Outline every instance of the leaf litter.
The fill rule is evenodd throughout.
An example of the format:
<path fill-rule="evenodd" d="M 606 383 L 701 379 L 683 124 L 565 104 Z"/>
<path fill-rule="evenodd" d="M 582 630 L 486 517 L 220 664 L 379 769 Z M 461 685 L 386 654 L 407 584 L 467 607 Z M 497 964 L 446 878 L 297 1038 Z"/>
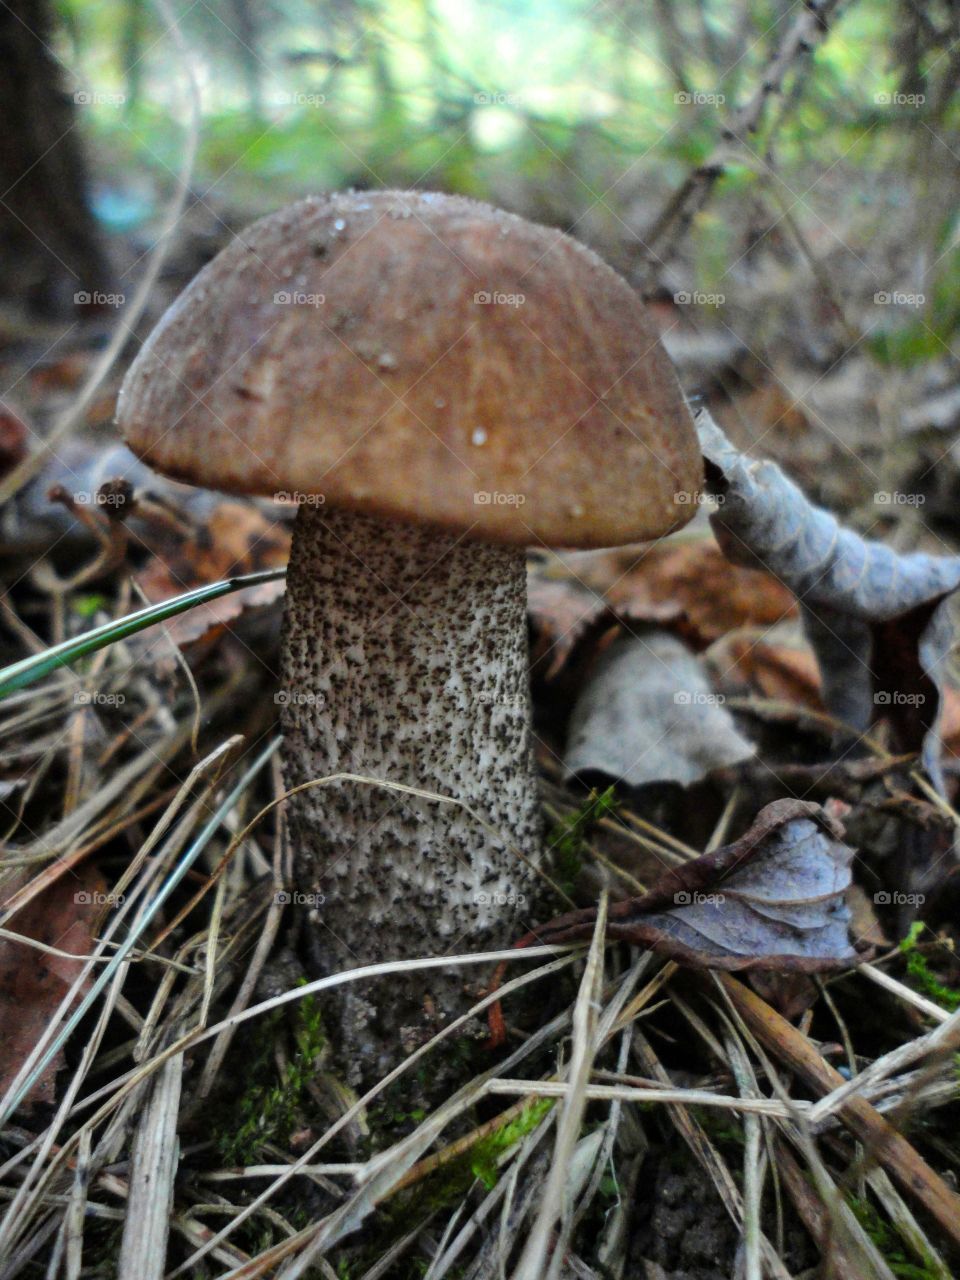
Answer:
<path fill-rule="evenodd" d="M 930 1057 L 888 1061 L 882 1051 L 891 1041 L 907 1039 L 925 1026 L 915 992 L 887 972 L 900 962 L 883 956 L 883 992 L 870 992 L 891 1020 L 880 1032 L 861 1021 L 853 1028 L 857 1053 L 869 1064 L 858 1082 L 853 1113 L 843 1100 L 830 1099 L 813 1137 L 803 1126 L 814 1096 L 840 1086 L 824 1065 L 850 1037 L 841 1019 L 855 1019 L 863 990 L 860 978 L 837 977 L 829 989 L 812 987 L 819 1004 L 798 1002 L 794 1014 L 798 1027 L 781 1020 L 746 987 L 723 987 L 732 1004 L 724 1013 L 705 974 L 679 975 L 675 962 L 744 970 L 749 977 L 765 958 L 773 966 L 800 957 L 800 971 L 863 964 L 864 952 L 849 945 L 845 887 L 850 883 L 851 845 L 858 846 L 858 879 L 873 857 L 871 836 L 846 818 L 847 839 L 841 839 L 835 804 L 775 809 L 804 802 L 780 799 L 757 813 L 759 793 L 739 786 L 740 765 L 767 770 L 781 790 L 810 786 L 816 773 L 828 788 L 841 776 L 849 788 L 892 787 L 885 800 L 899 812 L 920 801 L 906 769 L 895 773 L 875 740 L 865 735 L 862 745 L 874 774 L 858 773 L 832 743 L 823 759 L 813 754 L 823 746 L 812 719 L 799 717 L 799 708 L 827 712 L 859 734 L 885 719 L 895 733 L 894 746 L 905 754 L 920 750 L 942 801 L 950 797 L 953 778 L 944 768 L 936 738 L 950 735 L 941 712 L 952 696 L 941 679 L 947 635 L 941 606 L 955 586 L 940 557 L 914 560 L 834 527 L 840 551 L 829 565 L 829 589 L 817 595 L 818 556 L 830 549 L 828 514 L 805 511 L 797 526 L 796 543 L 784 563 L 764 518 L 754 519 L 747 507 L 773 501 L 757 482 L 757 468 L 774 490 L 764 467 L 719 446 L 711 478 L 726 501 L 712 514 L 716 543 L 702 533 L 659 547 L 612 553 L 579 562 L 571 557 L 534 568 L 531 587 L 534 681 L 543 702 L 567 699 L 563 728 L 592 685 L 594 712 L 610 714 L 619 682 L 601 683 L 618 655 L 636 648 L 636 634 L 661 637 L 666 651 L 684 663 L 685 677 L 704 699 L 728 687 L 731 655 L 736 657 L 736 672 L 746 683 L 747 715 L 731 696 L 726 704 L 702 702 L 701 736 L 709 739 L 707 708 L 722 708 L 726 743 L 752 741 L 722 764 L 723 752 L 706 751 L 697 759 L 693 715 L 665 739 L 666 760 L 650 766 L 644 782 L 659 773 L 693 789 L 706 780 L 723 795 L 712 835 L 687 842 L 712 851 L 696 858 L 674 830 L 659 829 L 622 799 L 593 824 L 578 847 L 583 860 L 608 852 L 613 829 L 622 844 L 636 837 L 673 854 L 668 870 L 646 892 L 611 902 L 606 930 L 580 915 L 569 927 L 593 943 L 590 966 L 576 1010 L 562 1004 L 563 992 L 550 987 L 510 1058 L 486 1071 L 483 1087 L 468 1087 L 444 1119 L 405 1117 L 406 1132 L 383 1131 L 381 1148 L 362 1163 L 343 1161 L 339 1150 L 328 1167 L 297 1168 L 295 1176 L 310 1180 L 308 1197 L 271 1193 L 271 1178 L 292 1179 L 295 1151 L 281 1148 L 269 1153 L 272 1163 L 253 1169 L 223 1169 L 186 1141 L 174 1184 L 172 1166 L 159 1175 L 171 1200 L 171 1268 L 192 1251 L 204 1251 L 230 1269 L 247 1264 L 243 1274 L 262 1274 L 285 1256 L 288 1274 L 299 1274 L 309 1263 L 306 1251 L 323 1239 L 339 1246 L 322 1263 L 347 1273 L 381 1274 L 390 1253 L 371 1259 L 359 1238 L 373 1227 L 380 1195 L 393 1194 L 409 1168 L 410 1150 L 427 1151 L 451 1116 L 464 1121 L 470 1109 L 513 1085 L 489 1076 L 527 1070 L 529 1089 L 561 1090 L 567 1116 L 585 1116 L 588 1135 L 572 1147 L 573 1123 L 554 1148 L 577 1161 L 576 1175 L 564 1190 L 577 1201 L 572 1219 L 558 1198 L 556 1172 L 547 1204 L 570 1246 L 549 1262 L 579 1275 L 592 1274 L 589 1235 L 596 1225 L 617 1221 L 620 1234 L 608 1253 L 611 1274 L 629 1274 L 631 1266 L 653 1272 L 654 1263 L 628 1257 L 630 1219 L 644 1203 L 658 1148 L 680 1133 L 703 1172 L 708 1195 L 723 1202 L 747 1256 L 747 1275 L 756 1274 L 760 1260 L 770 1274 L 786 1274 L 771 1215 L 766 1212 L 771 1183 L 790 1158 L 798 1176 L 777 1181 L 776 1196 L 806 1210 L 810 1236 L 822 1250 L 823 1266 L 844 1275 L 888 1274 L 866 1232 L 831 1216 L 830 1204 L 846 1204 L 845 1170 L 858 1153 L 850 1135 L 857 1137 L 869 1187 L 882 1187 L 882 1206 L 902 1232 L 912 1231 L 912 1256 L 938 1275 L 949 1274 L 905 1202 L 913 1195 L 908 1178 L 916 1174 L 921 1206 L 948 1211 L 932 1218 L 949 1242 L 948 1218 L 953 1202 L 944 1183 L 899 1134 L 894 1144 L 880 1123 L 906 1127 L 899 1109 L 914 1107 L 932 1132 L 937 1109 L 955 1099 L 949 1018 L 939 1018 L 942 1038 L 929 1043 Z M 253 985 L 233 949 L 250 926 L 241 904 L 268 869 L 269 845 L 254 835 L 235 862 L 226 896 L 198 894 L 198 904 L 167 938 L 162 932 L 155 944 L 172 968 L 156 996 L 125 977 L 123 1013 L 114 1015 L 118 1024 L 149 1014 L 138 1040 L 136 1061 L 145 1081 L 162 1079 L 170 1060 L 163 1058 L 161 1046 L 231 993 L 234 977 L 242 972 L 246 1000 Z M 502 1151 L 483 1185 L 450 1205 L 428 1183 L 422 1204 L 415 1199 L 403 1202 L 402 1231 L 391 1243 L 395 1265 L 416 1249 L 415 1263 L 437 1280 L 450 1270 L 443 1258 L 462 1256 L 471 1235 L 478 1250 L 465 1258 L 474 1275 L 504 1273 L 512 1251 L 538 1222 L 542 1234 L 557 1116 L 550 1114 L 538 1128 Z M 55 1146 L 48 1147 L 50 1187 L 40 1181 L 25 1196 L 26 1214 L 15 1226 L 23 1267 L 47 1239 L 48 1223 L 56 1230 L 66 1191 L 72 1195 L 71 1232 L 89 1188 L 90 1222 L 99 1214 L 118 1216 L 129 1190 L 122 1130 L 130 1128 L 123 1072 L 135 1059 L 123 1053 L 123 1031 L 98 1065 L 98 1097 L 105 1109 L 96 1125 L 71 1116 L 70 1161 Z M 231 512 L 220 498 L 205 495 L 213 512 L 210 541 L 204 541 L 205 516 L 192 530 L 185 526 L 135 565 L 142 587 L 151 598 L 182 592 L 184 583 L 209 581 L 239 563 L 256 567 L 258 521 L 249 511 Z M 118 725 L 93 708 L 85 720 L 96 718 L 98 733 L 51 747 L 48 785 L 37 792 L 47 812 L 59 812 L 58 767 L 87 795 L 107 766 L 122 762 L 151 719 Z M 186 649 L 208 706 L 221 673 L 218 667 L 235 613 L 188 625 L 173 638 Z M 603 746 L 613 754 L 600 760 L 599 772 L 631 783 L 629 750 L 610 740 L 629 730 L 639 740 L 645 718 L 656 713 L 630 702 L 638 664 L 632 659 L 624 696 L 629 710 L 608 727 L 591 732 L 591 753 Z M 111 871 L 142 841 L 138 804 L 156 804 L 164 795 L 159 792 L 110 809 L 117 836 L 102 864 Z M 762 698 L 781 702 L 781 720 L 768 722 L 772 732 L 806 755 L 790 775 L 768 751 L 768 742 L 752 743 L 757 707 Z M 928 953 L 939 964 L 936 980 L 923 968 L 928 952 L 917 950 L 909 978 L 926 973 L 927 992 L 950 991 L 957 985 L 948 936 Z M 48 606 L 41 590 L 27 597 L 29 619 L 43 634 L 84 625 L 56 600 Z M 576 809 L 575 793 L 566 787 L 556 761 L 562 740 L 544 734 L 545 783 L 559 782 L 549 796 L 561 811 Z M 178 1126 L 168 1105 L 162 1133 L 178 1132 L 181 1142 L 198 1136 L 188 1071 Z M 141 675 L 141 684 L 160 696 L 148 708 L 160 724 L 172 673 L 155 659 Z M 21 1116 L 25 1127 L 13 1135 L 31 1160 L 37 1145 L 58 1140 L 60 1129 Z M 303 1115 L 304 1133 L 320 1133 L 318 1144 L 335 1139 L 328 1112 L 319 1106 Z M 854 935 L 869 931 L 878 921 L 874 897 L 861 889 Z M 811 671 L 810 650 L 795 645 L 789 630 L 798 615 L 798 602 L 823 678 Z M 18 771 L 4 800 L 17 796 L 18 813 L 36 822 L 38 807 L 32 792 L 23 798 Z M 79 821 L 70 846 L 71 856 L 88 843 L 100 850 L 103 832 Z M 730 1132 L 717 1126 L 710 1112 L 739 1119 L 750 1140 L 741 1152 Z M 26 1159 L 15 1153 L 4 1168 L 5 1190 L 21 1195 L 20 1175 Z M 873 1161 L 899 1167 L 903 1196 L 878 1181 Z M 243 1084 L 242 1063 L 232 1058 L 218 1081 L 230 1093 Z M 37 700 L 19 704 L 23 715 L 47 714 L 52 687 L 37 691 Z M 157 1107 L 133 1096 L 141 1134 Z M 617 946 L 600 953 L 602 941 L 619 939 L 645 946 L 639 957 Z M 685 1181 L 673 1197 L 703 1206 L 707 1201 Z M 228 696 L 231 703 L 251 705 L 263 689 L 248 681 L 249 697 Z M 800 511 L 802 495 L 793 495 L 781 509 L 791 519 Z M 6 449 L 16 465 L 19 445 L 14 423 Z M 786 639 L 757 640 L 772 627 L 785 628 Z M 780 402 L 762 409 L 764 421 L 782 416 Z M 864 594 L 847 580 L 860 572 L 870 588 Z M 264 1190 L 260 1204 L 242 1189 L 249 1182 Z M 586 1228 L 578 1237 L 566 1229 L 585 1215 Z M 931 1161 L 943 1150 L 919 1136 Z M 897 587 L 889 604 L 885 575 L 889 569 Z M 572 1029 L 576 1054 L 570 1070 L 567 1037 Z M 264 549 L 279 561 L 285 552 L 279 542 Z M 252 1218 L 258 1232 L 242 1235 L 244 1217 Z M 309 1202 L 309 1226 L 293 1218 Z M 283 1028 L 277 1034 L 277 1058 L 284 1059 Z M 251 602 L 274 605 L 278 588 L 271 585 L 270 597 Z M 163 761 L 182 768 L 185 756 L 172 754 Z M 744 1167 L 743 1192 L 730 1170 Z M 730 494 L 746 494 L 740 515 Z M 637 1019 L 648 1019 L 649 1036 L 641 1036 Z M 727 342 L 715 370 L 731 358 Z M 242 804 L 230 819 L 234 826 L 243 821 Z M 277 867 L 282 863 L 282 839 L 276 839 Z M 751 1107 L 763 1103 L 751 1130 Z M 248 729 L 252 738 L 263 728 L 254 720 Z M 73 1252 L 76 1237 L 60 1234 Z M 857 1062 L 852 1058 L 846 1069 L 856 1078 Z M 17 851 L 17 840 L 9 838 L 4 849 Z M 61 912 L 50 908 L 53 928 Z M 198 956 L 205 973 L 191 966 Z M 815 1265 L 808 1251 L 802 1265 Z M 549 1255 L 541 1248 L 536 1266 Z M 433 1051 L 426 1045 L 419 1064 Z M 929 814 L 936 802 L 924 798 Z M 730 841 L 729 831 L 746 833 Z M 870 935 L 882 944 L 882 930 Z M 578 764 L 572 774 L 591 770 Z M 380 1236 L 391 1235 L 380 1221 Z"/>

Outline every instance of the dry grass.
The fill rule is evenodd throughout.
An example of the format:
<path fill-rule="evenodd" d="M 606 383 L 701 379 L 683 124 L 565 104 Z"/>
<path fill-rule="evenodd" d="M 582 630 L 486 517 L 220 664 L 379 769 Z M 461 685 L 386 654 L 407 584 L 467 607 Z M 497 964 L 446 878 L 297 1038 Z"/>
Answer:
<path fill-rule="evenodd" d="M 79 1275 L 114 1265 L 123 1280 L 164 1275 L 381 1275 L 478 1276 L 629 1275 L 631 1237 L 647 1209 L 637 1179 L 646 1152 L 678 1136 L 737 1227 L 744 1276 L 785 1275 L 783 1222 L 802 1220 L 833 1275 L 895 1275 L 874 1239 L 878 1220 L 925 1275 L 951 1275 L 937 1248 L 960 1249 L 951 1189 L 895 1126 L 924 1130 L 940 1107 L 957 1102 L 955 1055 L 960 1019 L 887 972 L 896 952 L 825 988 L 797 1029 L 732 977 L 691 976 L 651 955 L 604 948 L 602 911 L 591 947 L 442 957 L 367 967 L 257 998 L 258 985 L 282 936 L 276 893 L 288 881 L 274 738 L 253 752 L 235 737 L 210 751 L 171 794 L 170 763 L 183 757 L 189 730 L 170 722 L 116 769 L 123 785 L 96 787 L 35 840 L 15 845 L 14 863 L 36 871 L 21 900 L 71 871 L 79 855 L 125 837 L 134 852 L 111 888 L 122 895 L 41 1042 L 2 1102 L 7 1156 L 0 1170 L 2 1275 Z M 218 1163 L 216 1140 L 246 1086 L 237 1075 L 254 1044 L 290 1057 L 290 1024 L 276 1021 L 277 1012 L 353 980 L 388 981 L 398 970 L 460 964 L 483 982 L 503 958 L 522 970 L 431 1039 L 360 1099 L 325 1079 L 321 1052 L 310 1066 L 311 1091 L 293 1102 L 303 1133 L 293 1146 L 268 1142 L 247 1168 Z M 469 1020 L 502 997 L 509 1017 L 517 993 L 565 973 L 580 975 L 575 989 L 540 1024 L 514 1030 L 514 1048 L 500 1060 L 467 1072 L 461 1088 L 423 1115 L 384 1115 L 381 1105 L 449 1049 Z M 844 1009 L 868 1001 L 918 1029 L 883 1053 L 860 1052 L 830 991 L 842 992 Z M 65 1042 L 71 1069 L 59 1077 L 56 1108 L 18 1120 L 14 1108 L 43 1064 Z M 806 1033 L 814 1017 L 833 1021 L 850 1054 L 851 1078 L 841 1078 Z M 679 854 L 678 842 L 632 813 L 613 822 L 619 834 Z M 14 728 L 60 704 L 57 681 L 21 696 Z M 471 1155 L 482 1149 L 495 1172 L 484 1179 L 471 1171 Z M 3 918 L 7 939 L 18 936 L 9 908 Z M 557 1100 L 533 1112 L 529 1100 Z M 156 706 L 154 729 L 168 719 Z M 872 1217 L 851 1208 L 870 1202 Z"/>

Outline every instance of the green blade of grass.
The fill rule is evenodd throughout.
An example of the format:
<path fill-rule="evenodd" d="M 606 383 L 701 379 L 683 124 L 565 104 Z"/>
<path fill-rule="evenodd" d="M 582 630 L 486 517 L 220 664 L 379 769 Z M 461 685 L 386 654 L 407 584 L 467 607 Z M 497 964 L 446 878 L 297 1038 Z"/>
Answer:
<path fill-rule="evenodd" d="M 225 580 L 198 588 L 179 596 L 144 608 L 67 640 L 0 670 L 0 700 L 42 678 L 64 665 L 176 615 L 235 591 L 283 578 L 286 569 L 271 569 Z"/>

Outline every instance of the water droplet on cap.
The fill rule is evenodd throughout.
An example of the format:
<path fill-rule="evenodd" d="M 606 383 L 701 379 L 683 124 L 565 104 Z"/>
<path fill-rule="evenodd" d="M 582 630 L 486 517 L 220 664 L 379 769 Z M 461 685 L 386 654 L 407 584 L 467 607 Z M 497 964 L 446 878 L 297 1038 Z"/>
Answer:
<path fill-rule="evenodd" d="M 481 446 L 487 441 L 487 433 L 484 428 L 478 426 L 472 431 L 471 442 L 476 446 Z"/>
<path fill-rule="evenodd" d="M 346 221 L 342 218 L 337 218 L 334 222 L 333 226 L 336 231 L 340 231 L 344 230 L 346 226 Z"/>

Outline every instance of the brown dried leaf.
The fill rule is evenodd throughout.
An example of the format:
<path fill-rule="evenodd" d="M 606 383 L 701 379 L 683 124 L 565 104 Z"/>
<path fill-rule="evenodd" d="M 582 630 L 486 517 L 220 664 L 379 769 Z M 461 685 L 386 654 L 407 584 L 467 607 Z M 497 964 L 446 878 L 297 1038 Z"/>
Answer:
<path fill-rule="evenodd" d="M 820 991 L 816 983 L 807 973 L 796 971 L 779 971 L 755 969 L 749 975 L 750 985 L 763 999 L 791 1022 L 797 1019 L 819 999 Z"/>
<path fill-rule="evenodd" d="M 290 528 L 270 521 L 256 505 L 238 500 L 223 500 L 210 512 L 202 526 L 185 538 L 177 539 L 171 534 L 158 546 L 157 554 L 139 577 L 140 585 L 151 602 L 160 602 L 195 587 L 230 577 L 285 565 L 289 556 Z M 215 630 L 223 627 L 249 609 L 266 606 L 283 597 L 285 583 L 278 581 L 247 588 L 182 614 L 166 623 L 168 632 L 182 648 Z"/>
<path fill-rule="evenodd" d="M 697 646 L 706 646 L 732 630 L 742 627 L 768 627 L 796 614 L 796 602 L 791 593 L 772 575 L 762 570 L 733 564 L 710 538 L 693 541 L 657 543 L 621 573 L 604 596 L 616 611 L 632 620 L 656 622 L 683 621 L 685 633 Z"/>
<path fill-rule="evenodd" d="M 942 691 L 943 697 L 942 717 L 940 725 L 940 729 L 944 751 L 955 757 L 960 757 L 960 693 L 951 686 L 945 686 Z"/>
<path fill-rule="evenodd" d="M 542 679 L 552 680 L 565 665 L 574 649 L 586 635 L 599 625 L 601 630 L 612 624 L 609 612 L 602 598 L 571 579 L 546 577 L 535 566 L 528 574 L 528 611 L 532 626 L 530 661 L 532 672 Z"/>
<path fill-rule="evenodd" d="M 888 947 L 890 943 L 877 916 L 875 905 L 873 900 L 860 885 L 853 884 L 848 895 L 848 905 L 851 911 L 851 933 L 858 943 L 866 943 L 875 948 Z"/>
<path fill-rule="evenodd" d="M 535 565 L 528 578 L 528 605 L 533 631 L 532 662 L 544 679 L 553 679 L 577 651 L 593 646 L 611 626 L 630 631 L 637 623 L 670 627 L 697 649 L 704 648 L 732 630 L 742 627 L 768 627 L 797 614 L 794 596 L 771 573 L 730 563 L 710 536 L 680 543 L 667 542 L 565 556 L 569 574 L 557 578 L 555 565 L 546 571 Z"/>
<path fill-rule="evenodd" d="M 91 363 L 100 356 L 100 352 L 92 348 L 75 350 L 66 354 L 38 361 L 30 371 L 30 383 L 35 392 L 51 392 L 78 389 L 88 376 Z"/>
<path fill-rule="evenodd" d="M 81 966 L 79 962 L 45 952 L 8 938 L 0 938 L 0 1025 L 5 1030 L 0 1040 L 0 1092 L 5 1092 L 45 1030 Z M 14 915 L 7 926 L 11 931 L 72 954 L 87 956 L 104 908 L 97 900 L 106 885 L 93 866 L 85 864 L 69 875 L 58 878 Z M 54 1102 L 56 1073 L 64 1066 L 62 1055 L 55 1057 L 25 1100 L 25 1106 Z M 24 874 L 8 882 L 1 892 L 4 907 L 28 879 Z"/>
<path fill-rule="evenodd" d="M 726 637 L 711 652 L 711 666 L 718 672 L 722 688 L 739 685 L 769 699 L 794 703 L 820 712 L 824 710 L 820 692 L 820 676 L 815 657 L 809 649 L 763 640 L 741 632 Z"/>
<path fill-rule="evenodd" d="M 647 893 L 610 906 L 606 937 L 656 951 L 689 966 L 733 970 L 756 968 L 810 972 L 846 967 L 859 960 L 848 939 L 850 915 L 844 898 L 851 883 L 850 866 L 853 851 L 840 840 L 844 832 L 836 819 L 815 803 L 785 798 L 767 805 L 741 839 L 665 873 Z M 596 916 L 595 908 L 564 914 L 535 931 L 536 941 L 551 944 L 590 939 Z"/>

